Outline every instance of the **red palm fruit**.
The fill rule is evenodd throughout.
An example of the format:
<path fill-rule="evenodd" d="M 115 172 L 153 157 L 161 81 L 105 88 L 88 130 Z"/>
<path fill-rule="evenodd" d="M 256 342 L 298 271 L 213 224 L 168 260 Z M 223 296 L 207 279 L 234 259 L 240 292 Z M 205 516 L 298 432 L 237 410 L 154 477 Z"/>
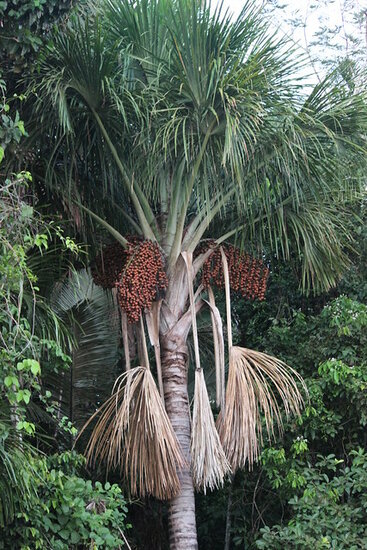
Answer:
<path fill-rule="evenodd" d="M 93 272 L 93 276 L 96 283 L 109 288 L 117 287 L 120 306 L 126 311 L 129 322 L 137 322 L 143 309 L 151 307 L 153 301 L 166 290 L 168 282 L 164 267 L 164 260 L 158 245 L 148 240 L 144 241 L 138 237 L 128 237 L 129 244 L 126 250 L 117 244 L 106 248 L 104 252 L 96 261 L 96 267 Z"/>
<path fill-rule="evenodd" d="M 253 258 L 231 245 L 221 245 L 226 255 L 228 264 L 230 284 L 232 290 L 240 293 L 243 297 L 253 299 L 257 298 L 264 299 L 269 270 L 264 264 L 262 260 Z M 214 284 L 219 288 L 224 288 L 224 279 L 221 255 L 219 247 L 215 247 L 212 253 L 204 264 L 202 271 L 202 284 L 206 289 L 210 284 Z M 211 246 L 216 246 L 211 243 L 205 243 L 206 249 L 202 244 L 197 253 L 205 252 Z"/>

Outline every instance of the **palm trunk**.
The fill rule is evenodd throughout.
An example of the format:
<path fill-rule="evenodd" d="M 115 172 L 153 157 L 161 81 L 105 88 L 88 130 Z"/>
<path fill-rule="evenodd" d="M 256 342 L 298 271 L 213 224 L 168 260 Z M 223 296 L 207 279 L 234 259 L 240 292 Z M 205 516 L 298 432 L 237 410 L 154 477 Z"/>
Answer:
<path fill-rule="evenodd" d="M 174 329 L 161 337 L 162 361 L 162 369 L 165 403 L 167 412 L 188 465 L 179 472 L 179 477 L 181 485 L 181 492 L 169 503 L 169 537 L 171 550 L 194 550 L 198 549 L 196 526 L 194 488 L 190 468 L 190 440 L 191 432 L 189 402 L 187 387 L 187 374 L 188 370 L 187 357 L 187 346 L 185 340 L 185 336 L 175 333 Z"/>

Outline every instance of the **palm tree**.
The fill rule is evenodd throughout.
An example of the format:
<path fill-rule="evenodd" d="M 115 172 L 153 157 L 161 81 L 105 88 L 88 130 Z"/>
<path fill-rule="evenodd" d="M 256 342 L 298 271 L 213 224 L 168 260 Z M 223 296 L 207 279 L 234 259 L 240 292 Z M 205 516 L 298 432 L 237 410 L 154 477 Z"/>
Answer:
<path fill-rule="evenodd" d="M 125 457 L 124 473 L 135 477 L 132 488 L 170 499 L 170 539 L 172 549 L 197 549 L 195 520 L 194 487 L 216 486 L 227 472 L 257 459 L 261 435 L 261 409 L 270 434 L 274 420 L 282 421 L 273 389 L 278 389 L 288 412 L 298 413 L 302 401 L 293 377 L 283 364 L 265 355 L 231 346 L 229 285 L 249 264 L 265 278 L 264 254 L 271 248 L 280 257 L 297 259 L 303 289 L 316 291 L 331 288 L 347 265 L 346 247 L 350 243 L 343 206 L 355 197 L 361 185 L 360 168 L 365 165 L 366 98 L 334 72 L 307 95 L 296 75 L 300 62 L 290 44 L 267 33 L 267 24 L 254 4 L 248 1 L 236 20 L 209 3 L 196 0 L 103 0 L 95 13 L 72 20 L 66 32 L 58 33 L 42 57 L 33 85 L 36 127 L 33 132 L 43 159 L 47 157 L 46 182 L 55 194 L 61 194 L 72 214 L 84 215 L 86 225 L 94 222 L 104 227 L 119 243 L 121 267 L 110 269 L 122 295 L 122 321 L 137 321 L 145 311 L 149 333 L 155 352 L 158 382 L 163 386 L 164 409 L 155 398 L 156 416 L 150 413 L 147 392 L 155 392 L 147 372 L 148 356 L 141 337 L 143 325 L 134 324 L 144 369 L 127 371 L 117 383 L 112 400 L 106 403 L 89 448 L 91 457 L 102 456 L 113 466 Z M 222 406 L 216 433 L 200 365 L 195 315 L 209 302 L 212 315 L 218 372 L 218 401 Z M 149 425 L 162 434 L 170 431 L 164 417 L 166 411 L 179 443 L 169 434 L 171 451 L 161 441 L 150 449 L 151 457 L 143 456 L 144 434 L 129 436 L 125 430 L 133 428 L 131 402 L 139 403 Z M 209 283 L 215 283 L 214 270 L 218 284 L 226 289 L 230 371 L 225 403 L 223 390 L 224 357 L 221 324 Z M 192 326 L 196 361 L 196 389 L 192 423 L 187 388 L 188 366 L 188 334 Z M 165 458 L 171 485 L 164 490 L 161 473 L 151 462 Z M 139 274 L 134 282 L 135 303 L 129 302 L 130 273 Z M 145 279 L 144 258 L 149 260 L 154 280 Z M 121 438 L 134 455 L 125 456 Z M 166 461 L 178 467 L 177 480 Z M 117 441 L 117 455 L 110 452 L 112 441 Z M 230 246 L 236 242 L 250 257 Z M 207 277 L 201 285 L 198 277 L 203 270 Z M 157 276 L 161 274 L 161 290 L 157 292 Z M 190 469 L 190 452 L 195 455 Z"/>

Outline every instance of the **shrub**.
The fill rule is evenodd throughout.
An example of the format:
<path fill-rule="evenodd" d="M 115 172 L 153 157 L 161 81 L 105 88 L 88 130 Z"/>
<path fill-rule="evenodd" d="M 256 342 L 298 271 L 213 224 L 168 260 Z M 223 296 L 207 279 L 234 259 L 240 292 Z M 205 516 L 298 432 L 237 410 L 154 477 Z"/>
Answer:
<path fill-rule="evenodd" d="M 5 550 L 29 550 L 38 549 L 67 550 L 88 548 L 94 550 L 99 548 L 116 549 L 124 545 L 124 530 L 128 527 L 125 522 L 127 509 L 125 500 L 118 485 L 107 483 L 103 485 L 99 482 L 94 483 L 78 476 L 76 472 L 84 462 L 84 458 L 74 453 L 68 452 L 53 457 L 36 459 L 34 465 L 38 473 L 38 486 L 30 504 L 25 510 L 19 511 L 13 521 L 5 527 L 2 541 L 0 547 Z"/>

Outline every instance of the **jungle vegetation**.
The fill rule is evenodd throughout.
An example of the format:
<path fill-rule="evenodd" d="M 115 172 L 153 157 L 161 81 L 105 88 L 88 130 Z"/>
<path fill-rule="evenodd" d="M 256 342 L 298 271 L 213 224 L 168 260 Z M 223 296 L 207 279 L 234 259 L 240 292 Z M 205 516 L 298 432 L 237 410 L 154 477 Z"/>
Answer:
<path fill-rule="evenodd" d="M 332 67 L 314 87 L 304 86 L 301 67 L 308 63 L 288 39 L 271 32 L 259 5 L 247 1 L 237 19 L 221 8 L 199 0 L 102 0 L 98 2 L 29 2 L 18 9 L 16 0 L 0 3 L 2 30 L 0 159 L 1 185 L 0 230 L 1 362 L 0 515 L 2 548 L 192 548 L 363 548 L 367 539 L 364 495 L 367 482 L 365 373 L 366 281 L 365 186 L 367 114 L 363 70 L 347 60 Z"/>

